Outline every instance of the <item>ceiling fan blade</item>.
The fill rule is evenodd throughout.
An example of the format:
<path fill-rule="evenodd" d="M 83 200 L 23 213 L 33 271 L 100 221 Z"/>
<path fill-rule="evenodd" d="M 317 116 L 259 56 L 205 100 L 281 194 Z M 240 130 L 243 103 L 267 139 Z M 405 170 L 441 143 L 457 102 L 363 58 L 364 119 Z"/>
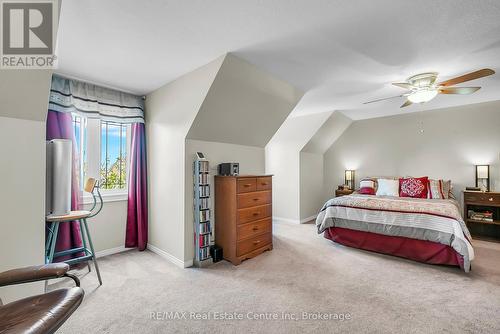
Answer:
<path fill-rule="evenodd" d="M 471 94 L 475 92 L 481 88 L 482 87 L 447 87 L 439 89 L 439 93 L 442 94 L 459 94 L 464 95 Z"/>
<path fill-rule="evenodd" d="M 402 108 L 412 105 L 410 104 L 414 104 L 409 100 L 405 100 L 407 101 L 402 105 L 401 106 L 400 108 Z"/>
<path fill-rule="evenodd" d="M 410 90 L 412 86 L 408 83 L 402 82 L 393 82 L 392 85 L 406 89 Z"/>
<path fill-rule="evenodd" d="M 400 95 L 391 97 L 378 99 L 362 103 L 364 104 L 368 104 L 377 102 L 387 100 L 396 98 L 406 96 L 404 94 Z"/>
<path fill-rule="evenodd" d="M 484 77 L 491 75 L 495 73 L 496 72 L 490 69 L 482 69 L 477 71 L 473 72 L 454 78 L 448 80 L 440 83 L 439 82 L 438 86 L 451 86 L 468 81 L 469 81 Z"/>

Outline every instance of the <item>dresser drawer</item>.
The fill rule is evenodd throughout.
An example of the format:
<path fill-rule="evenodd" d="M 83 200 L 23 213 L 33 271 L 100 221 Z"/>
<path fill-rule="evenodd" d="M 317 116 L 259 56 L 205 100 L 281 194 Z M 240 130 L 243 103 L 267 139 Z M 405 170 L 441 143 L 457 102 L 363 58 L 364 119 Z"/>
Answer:
<path fill-rule="evenodd" d="M 272 232 L 272 219 L 270 216 L 269 218 L 241 225 L 238 225 L 237 230 L 237 240 L 246 239 L 267 232 Z"/>
<path fill-rule="evenodd" d="M 272 196 L 271 191 L 258 191 L 260 192 L 243 193 L 237 195 L 237 208 L 245 208 L 262 205 L 266 204 L 271 203 Z"/>
<path fill-rule="evenodd" d="M 256 189 L 259 190 L 268 190 L 272 189 L 272 177 L 260 177 L 256 179 Z"/>
<path fill-rule="evenodd" d="M 242 209 L 238 209 L 237 212 L 237 222 L 238 224 L 242 224 L 253 221 L 262 219 L 267 217 L 271 217 L 272 213 L 272 209 L 270 204 L 266 205 L 248 208 Z"/>
<path fill-rule="evenodd" d="M 256 191 L 256 178 L 240 178 L 242 179 L 237 179 L 237 193 L 241 193 L 250 192 Z"/>
<path fill-rule="evenodd" d="M 246 240 L 237 242 L 236 253 L 237 256 L 241 256 L 254 250 L 265 246 L 271 243 L 272 243 L 272 234 L 270 233 L 265 233 Z"/>
<path fill-rule="evenodd" d="M 464 194 L 464 198 L 465 202 L 469 203 L 473 203 L 481 205 L 500 205 L 500 194 L 496 193 L 492 194 L 493 193 L 475 192 L 465 192 Z"/>

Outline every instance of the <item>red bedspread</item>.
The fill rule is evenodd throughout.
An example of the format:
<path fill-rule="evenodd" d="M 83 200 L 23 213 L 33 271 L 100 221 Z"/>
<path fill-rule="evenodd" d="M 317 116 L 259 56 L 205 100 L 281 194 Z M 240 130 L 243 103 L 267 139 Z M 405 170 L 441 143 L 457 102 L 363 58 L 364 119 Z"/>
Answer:
<path fill-rule="evenodd" d="M 328 227 L 324 233 L 324 237 L 340 244 L 352 247 L 401 257 L 425 263 L 432 264 L 451 265 L 463 268 L 463 258 L 454 249 L 449 246 L 429 241 L 406 238 L 407 237 L 390 236 L 338 227 Z"/>

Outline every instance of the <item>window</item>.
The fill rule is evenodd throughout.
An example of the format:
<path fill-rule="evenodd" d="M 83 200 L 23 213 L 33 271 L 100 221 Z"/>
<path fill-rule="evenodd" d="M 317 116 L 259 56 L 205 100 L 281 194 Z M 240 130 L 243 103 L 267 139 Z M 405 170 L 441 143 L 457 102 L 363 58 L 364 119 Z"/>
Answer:
<path fill-rule="evenodd" d="M 73 127 L 75 135 L 75 139 L 80 158 L 80 170 L 81 186 L 83 187 L 84 181 L 89 177 L 93 177 L 99 180 L 99 184 L 104 195 L 107 193 L 126 193 L 127 185 L 128 161 L 128 154 L 130 143 L 130 125 L 94 119 L 87 119 L 73 113 Z"/>
<path fill-rule="evenodd" d="M 104 189 L 122 189 L 126 188 L 127 170 L 127 125 L 115 123 L 105 121 L 101 121 L 101 158 L 100 173 L 101 187 Z"/>

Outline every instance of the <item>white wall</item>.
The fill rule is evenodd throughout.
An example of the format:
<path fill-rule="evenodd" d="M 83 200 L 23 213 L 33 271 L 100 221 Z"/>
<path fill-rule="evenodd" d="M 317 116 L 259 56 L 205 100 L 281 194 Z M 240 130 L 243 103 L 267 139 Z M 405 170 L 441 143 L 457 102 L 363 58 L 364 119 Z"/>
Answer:
<path fill-rule="evenodd" d="M 297 149 L 285 145 L 274 144 L 266 146 L 265 152 L 266 174 L 274 174 L 273 181 L 273 219 L 283 221 L 298 223 L 300 219 L 300 189 L 299 185 L 300 179 L 300 175 L 299 171 L 300 165 L 299 153 Z"/>
<path fill-rule="evenodd" d="M 308 221 L 317 215 L 323 204 L 323 196 L 322 192 L 323 188 L 323 154 L 306 152 L 300 152 L 300 221 L 303 223 Z"/>
<path fill-rule="evenodd" d="M 474 185 L 474 164 L 491 164 L 492 189 L 500 190 L 500 168 L 499 163 L 500 141 L 500 101 L 465 106 L 357 121 L 352 124 L 325 154 L 324 159 L 325 182 L 324 199 L 331 198 L 337 185 L 343 183 L 343 174 L 345 169 L 356 169 L 356 183 L 364 176 L 403 176 L 407 175 L 451 179 L 454 186 L 454 194 L 460 196 L 461 191 L 467 186 Z"/>
<path fill-rule="evenodd" d="M 101 212 L 95 217 L 88 220 L 88 223 L 94 247 L 96 253 L 104 251 L 117 250 L 124 247 L 127 216 L 127 200 L 120 200 L 118 201 L 106 201 Z M 84 209 L 91 209 L 91 204 L 84 205 Z"/>
<path fill-rule="evenodd" d="M 278 220 L 299 223 L 301 219 L 300 206 L 300 186 L 301 182 L 300 178 L 301 174 L 300 169 L 300 151 L 322 125 L 330 116 L 330 112 L 298 116 L 289 116 L 281 126 L 272 139 L 266 146 L 266 173 L 275 175 L 273 182 L 273 219 Z M 314 171 L 311 173 L 318 173 L 318 171 Z"/>
<path fill-rule="evenodd" d="M 300 154 L 300 221 L 303 222 L 307 221 L 318 213 L 324 202 L 324 196 L 323 192 L 324 184 L 324 154 L 352 123 L 352 120 L 339 111 L 334 111 L 314 134 L 303 148 Z"/>
<path fill-rule="evenodd" d="M 185 156 L 186 161 L 185 168 L 186 181 L 185 186 L 186 191 L 185 196 L 185 215 L 186 219 L 185 223 L 186 239 L 185 246 L 186 258 L 190 259 L 194 257 L 193 230 L 193 168 L 192 164 L 196 152 L 202 152 L 210 162 L 210 183 L 214 191 L 214 175 L 217 175 L 217 164 L 225 162 L 239 162 L 240 170 L 240 175 L 251 174 L 263 175 L 265 171 L 265 153 L 264 148 L 260 147 L 239 145 L 186 139 Z M 212 191 L 211 197 L 212 203 L 211 208 L 214 209 L 214 203 L 215 195 Z M 214 219 L 214 232 L 217 227 L 217 223 Z M 212 210 L 212 219 L 215 218 Z"/>
<path fill-rule="evenodd" d="M 2 214 L 0 221 L 0 272 L 13 268 L 44 264 L 45 218 L 45 122 L 2 117 L 0 117 L 0 175 L 2 175 L 2 191 L 0 191 L 0 210 Z M 24 285 L 5 288 L 0 288 L 0 297 L 5 303 L 21 297 L 42 292 L 40 285 Z"/>
<path fill-rule="evenodd" d="M 31 265 L 44 264 L 45 217 L 45 121 L 47 113 L 48 99 L 50 85 L 51 71 L 47 70 L 2 70 L 0 77 L 0 173 L 3 177 L 2 182 L 3 191 L 0 192 L 0 210 L 2 214 L 0 221 L 0 271 Z M 0 297 L 5 303 L 21 297 L 41 292 L 41 284 L 33 284 L 6 288 L 0 288 Z"/>
<path fill-rule="evenodd" d="M 187 134 L 223 60 L 222 57 L 158 89 L 146 97 L 146 124 L 148 167 L 149 217 L 149 244 L 182 267 L 190 259 L 185 256 L 186 233 L 185 228 L 185 140 Z"/>

